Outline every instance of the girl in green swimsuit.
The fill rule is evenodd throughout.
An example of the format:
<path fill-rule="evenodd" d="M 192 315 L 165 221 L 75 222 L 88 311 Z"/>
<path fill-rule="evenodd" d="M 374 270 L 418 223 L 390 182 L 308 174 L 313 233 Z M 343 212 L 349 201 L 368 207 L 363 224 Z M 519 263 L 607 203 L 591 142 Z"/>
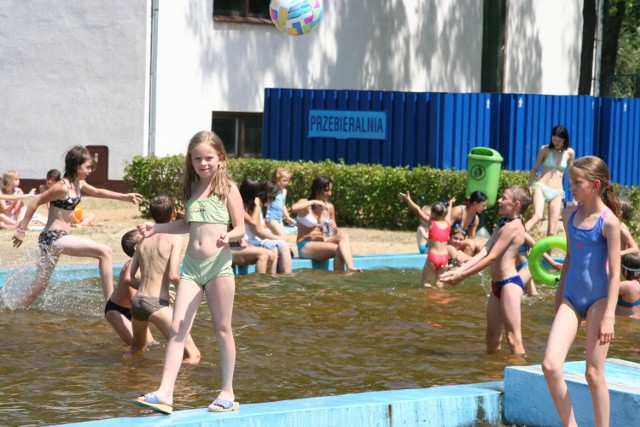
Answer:
<path fill-rule="evenodd" d="M 160 389 L 138 398 L 134 404 L 165 414 L 172 412 L 174 386 L 183 358 L 186 337 L 189 333 L 202 298 L 206 296 L 220 353 L 220 363 L 222 383 L 218 397 L 207 407 L 211 411 L 217 412 L 237 410 L 239 405 L 235 398 L 232 382 L 235 367 L 236 351 L 231 323 L 235 289 L 235 283 L 231 265 L 232 259 L 229 243 L 241 240 L 245 233 L 242 199 L 238 188 L 231 178 L 226 167 L 226 154 L 221 139 L 214 132 L 202 131 L 192 137 L 185 158 L 185 172 L 183 190 L 186 211 L 184 220 L 161 224 L 147 222 L 137 227 L 145 237 L 158 233 L 189 233 L 189 239 L 175 301 L 170 335 L 167 347 Z"/>

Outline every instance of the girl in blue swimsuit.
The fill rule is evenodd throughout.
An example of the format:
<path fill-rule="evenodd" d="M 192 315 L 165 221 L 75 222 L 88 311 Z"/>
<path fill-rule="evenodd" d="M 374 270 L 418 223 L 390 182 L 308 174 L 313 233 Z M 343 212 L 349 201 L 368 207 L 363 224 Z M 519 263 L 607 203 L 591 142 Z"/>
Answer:
<path fill-rule="evenodd" d="M 138 203 L 142 200 L 142 195 L 135 193 L 121 193 L 93 187 L 85 181 L 93 169 L 93 158 L 87 147 L 75 146 L 66 153 L 63 179 L 57 182 L 44 192 L 36 196 L 28 206 L 25 215 L 18 225 L 13 240 L 14 247 L 19 247 L 23 242 L 28 225 L 39 205 L 50 204 L 49 212 L 46 224 L 38 239 L 42 254 L 37 266 L 35 278 L 25 295 L 21 296 L 14 304 L 16 308 L 27 308 L 47 287 L 51 275 L 61 254 L 80 257 L 92 257 L 98 260 L 105 302 L 109 299 L 113 291 L 112 249 L 108 246 L 83 237 L 69 235 L 71 217 L 75 208 L 80 202 L 81 193 L 95 197 Z"/>
<path fill-rule="evenodd" d="M 567 236 L 567 250 L 556 294 L 556 315 L 551 328 L 542 366 L 551 395 L 563 425 L 577 425 L 568 389 L 563 376 L 562 367 L 582 321 L 586 319 L 586 378 L 591 392 L 596 426 L 608 426 L 610 409 L 609 394 L 604 375 L 604 365 L 610 342 L 614 336 L 614 321 L 620 281 L 620 211 L 617 193 L 611 183 L 607 165 L 598 157 L 588 156 L 576 160 L 570 170 L 570 189 L 579 206 L 568 206 L 563 213 L 563 220 Z"/>

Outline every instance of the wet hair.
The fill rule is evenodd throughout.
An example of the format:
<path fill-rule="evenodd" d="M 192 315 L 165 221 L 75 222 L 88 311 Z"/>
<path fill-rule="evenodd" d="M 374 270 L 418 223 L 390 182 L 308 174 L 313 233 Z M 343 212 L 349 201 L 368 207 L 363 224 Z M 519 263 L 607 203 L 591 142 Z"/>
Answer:
<path fill-rule="evenodd" d="M 628 200 L 620 199 L 619 202 L 621 213 L 621 219 L 624 221 L 629 221 L 631 214 L 631 206 L 629 201 Z"/>
<path fill-rule="evenodd" d="M 149 212 L 151 216 L 156 223 L 169 223 L 173 218 L 175 210 L 175 205 L 173 201 L 169 196 L 163 195 L 159 195 L 152 198 L 150 202 L 149 208 Z"/>
<path fill-rule="evenodd" d="M 475 191 L 470 194 L 470 196 L 466 199 L 467 203 L 467 204 L 476 203 L 480 203 L 488 200 L 488 198 L 486 194 L 481 191 Z"/>
<path fill-rule="evenodd" d="M 93 160 L 90 151 L 86 147 L 82 146 L 74 146 L 66 153 L 65 158 L 65 162 L 64 177 L 67 178 L 71 181 L 75 180 L 77 174 L 77 170 L 80 166 L 88 161 Z"/>
<path fill-rule="evenodd" d="M 431 207 L 431 215 L 437 217 L 444 217 L 447 213 L 447 207 L 448 203 L 447 202 L 437 201 Z"/>
<path fill-rule="evenodd" d="M 121 241 L 121 246 L 123 250 L 129 257 L 133 257 L 135 250 L 135 246 L 139 244 L 140 240 L 142 239 L 142 235 L 140 233 L 136 228 L 127 232 L 122 236 Z"/>
<path fill-rule="evenodd" d="M 19 178 L 19 175 L 17 171 L 10 170 L 10 171 L 5 172 L 2 176 L 2 192 L 5 194 L 12 194 L 13 190 L 12 188 L 14 180 Z"/>
<path fill-rule="evenodd" d="M 520 214 L 526 211 L 532 202 L 532 195 L 528 187 L 523 185 L 512 185 L 505 190 L 510 190 L 512 194 L 513 202 L 519 202 L 521 206 L 520 210 Z"/>
<path fill-rule="evenodd" d="M 291 173 L 287 168 L 281 167 L 277 167 L 273 172 L 271 176 L 270 181 L 277 184 L 281 178 L 286 176 L 286 177 L 290 178 L 291 177 Z"/>
<path fill-rule="evenodd" d="M 610 181 L 610 174 L 606 163 L 601 159 L 595 156 L 585 156 L 575 160 L 572 166 L 572 169 L 580 170 L 589 182 L 594 183 L 596 180 L 600 182 L 599 194 L 606 206 L 619 218 L 621 215 L 620 200 L 614 187 Z"/>
<path fill-rule="evenodd" d="M 61 177 L 61 172 L 57 169 L 52 169 L 48 171 L 46 175 L 46 180 L 50 180 L 60 181 Z"/>
<path fill-rule="evenodd" d="M 561 125 L 557 125 L 552 129 L 551 133 L 551 137 L 555 136 L 563 139 L 563 145 L 562 150 L 569 148 L 569 135 L 568 131 L 565 126 Z M 555 149 L 552 141 L 550 139 L 549 145 L 549 149 Z"/>
<path fill-rule="evenodd" d="M 242 182 L 239 188 L 240 193 L 243 201 L 243 205 L 246 212 L 251 214 L 254 210 L 256 205 L 255 202 L 255 198 L 259 197 L 262 187 L 260 183 L 256 181 L 251 178 L 247 177 Z"/>
<path fill-rule="evenodd" d="M 623 255 L 621 259 L 621 264 L 624 270 L 623 272 L 624 276 L 627 280 L 632 280 L 636 278 L 640 277 L 640 254 L 636 253 L 628 253 Z"/>
<path fill-rule="evenodd" d="M 230 187 L 234 182 L 228 172 L 226 160 L 227 157 L 222 140 L 218 135 L 210 131 L 200 131 L 193 136 L 188 144 L 187 153 L 185 157 L 183 191 L 183 197 L 185 201 L 191 198 L 191 188 L 193 183 L 197 182 L 201 179 L 193 167 L 192 162 L 192 152 L 199 144 L 206 144 L 215 150 L 221 161 L 213 178 L 208 196 L 217 195 L 222 201 L 226 198 Z"/>
<path fill-rule="evenodd" d="M 279 188 L 277 184 L 271 181 L 267 181 L 261 185 L 260 191 L 258 196 L 263 203 L 267 203 L 271 199 L 275 199 L 279 191 Z"/>
<path fill-rule="evenodd" d="M 309 195 L 308 200 L 314 200 L 320 192 L 326 191 L 330 188 L 331 184 L 331 179 L 327 177 L 322 175 L 317 175 L 314 179 L 311 186 Z"/>

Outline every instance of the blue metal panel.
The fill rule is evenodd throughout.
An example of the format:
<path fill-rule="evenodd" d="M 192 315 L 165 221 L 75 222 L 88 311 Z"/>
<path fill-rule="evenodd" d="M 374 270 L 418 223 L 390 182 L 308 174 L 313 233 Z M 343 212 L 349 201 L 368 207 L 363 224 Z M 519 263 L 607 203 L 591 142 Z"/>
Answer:
<path fill-rule="evenodd" d="M 556 125 L 563 124 L 569 131 L 571 145 L 577 156 L 598 155 L 608 162 L 619 182 L 632 185 L 640 183 L 635 162 L 638 158 L 640 136 L 639 99 L 610 99 L 585 96 L 561 96 L 514 94 L 468 94 L 389 92 L 385 91 L 266 89 L 263 138 L 263 157 L 273 159 L 322 161 L 328 158 L 336 162 L 343 158 L 347 164 L 364 163 L 392 166 L 410 166 L 425 165 L 445 169 L 450 168 L 465 170 L 467 165 L 467 155 L 473 147 L 490 147 L 500 152 L 504 159 L 503 167 L 512 170 L 530 170 L 540 147 L 549 143 L 550 130 Z M 384 111 L 386 115 L 386 140 L 323 138 L 308 138 L 310 109 L 361 111 Z"/>

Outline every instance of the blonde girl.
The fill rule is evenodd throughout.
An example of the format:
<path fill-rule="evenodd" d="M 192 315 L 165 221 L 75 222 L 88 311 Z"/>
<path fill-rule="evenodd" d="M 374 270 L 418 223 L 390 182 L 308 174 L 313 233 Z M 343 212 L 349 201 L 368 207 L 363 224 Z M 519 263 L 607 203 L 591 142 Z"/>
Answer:
<path fill-rule="evenodd" d="M 231 326 L 235 289 L 230 242 L 241 240 L 245 234 L 242 200 L 238 189 L 228 173 L 224 146 L 219 136 L 210 131 L 200 131 L 191 138 L 185 158 L 183 196 L 185 203 L 185 218 L 171 223 L 158 224 L 147 222 L 137 227 L 145 237 L 158 233 L 189 233 L 189 239 L 175 301 L 170 337 L 168 342 L 160 387 L 154 392 L 148 393 L 133 402 L 138 405 L 165 414 L 172 413 L 174 386 L 183 359 L 185 340 L 191 330 L 197 310 L 205 294 L 213 323 L 214 333 L 220 350 L 221 388 L 217 398 L 207 407 L 211 411 L 217 412 L 237 410 L 239 405 L 235 398 L 232 382 L 235 368 L 236 354 L 235 343 Z"/>
<path fill-rule="evenodd" d="M 266 224 L 273 234 L 280 238 L 284 238 L 285 232 L 283 224 L 283 220 L 286 221 L 289 226 L 295 225 L 295 221 L 291 217 L 286 206 L 287 187 L 291 178 L 291 174 L 289 170 L 283 167 L 279 167 L 274 170 L 270 180 L 278 186 L 278 192 L 274 200 L 268 205 L 266 213 Z"/>
<path fill-rule="evenodd" d="M 9 228 L 15 228 L 15 227 L 24 215 L 24 203 L 21 196 L 23 196 L 23 192 L 19 187 L 20 177 L 17 171 L 6 171 L 2 177 L 2 200 L 0 200 L 0 222 L 4 224 Z"/>
<path fill-rule="evenodd" d="M 599 427 L 609 426 L 610 404 L 609 392 L 604 374 L 604 366 L 610 342 L 614 337 L 614 322 L 620 282 L 620 211 L 618 198 L 610 180 L 608 168 L 604 161 L 593 156 L 576 159 L 569 171 L 570 190 L 578 205 L 565 208 L 562 217 L 567 236 L 567 250 L 556 294 L 556 313 L 549 336 L 542 366 L 549 390 L 563 425 L 576 426 L 576 420 L 567 385 L 564 379 L 562 367 L 582 321 L 586 319 L 586 371 L 585 376 L 591 392 L 595 425 Z"/>

